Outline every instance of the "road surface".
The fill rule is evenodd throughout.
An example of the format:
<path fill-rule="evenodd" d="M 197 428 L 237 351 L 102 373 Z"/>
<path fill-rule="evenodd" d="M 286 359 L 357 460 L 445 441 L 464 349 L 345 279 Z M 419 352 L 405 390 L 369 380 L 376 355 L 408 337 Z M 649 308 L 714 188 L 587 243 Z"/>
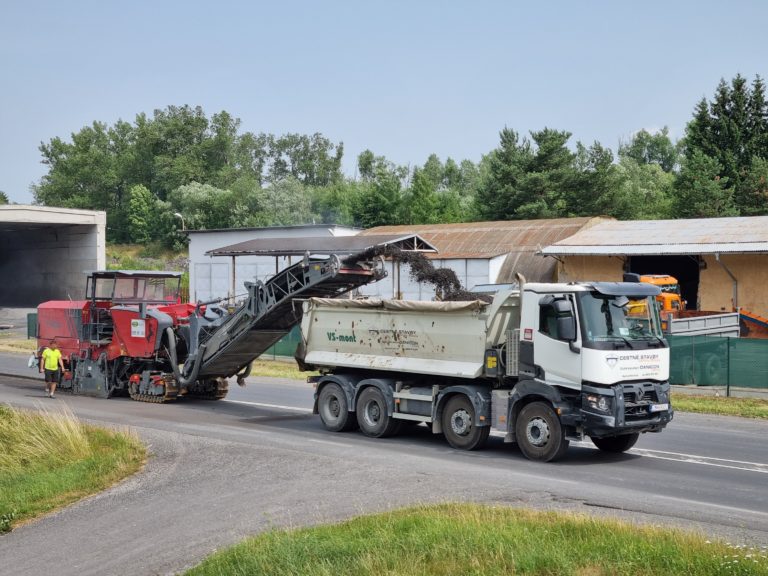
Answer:
<path fill-rule="evenodd" d="M 413 504 L 447 501 L 467 501 L 583 512 L 641 522 L 685 527 L 735 544 L 768 545 L 768 423 L 727 417 L 679 414 L 664 433 L 644 435 L 630 453 L 607 456 L 586 443 L 573 446 L 563 462 L 545 464 L 527 461 L 516 448 L 493 436 L 484 451 L 467 453 L 451 450 L 441 437 L 431 435 L 424 426 L 413 427 L 393 439 L 369 439 L 358 433 L 333 434 L 322 429 L 318 416 L 311 416 L 312 388 L 301 382 L 251 378 L 247 389 L 235 389 L 221 402 L 186 400 L 167 405 L 146 404 L 123 399 L 105 400 L 61 394 L 55 401 L 44 397 L 42 383 L 0 375 L 0 402 L 22 407 L 66 405 L 83 419 L 114 426 L 133 426 L 148 444 L 152 455 L 144 471 L 112 489 L 0 537 L 0 575 L 174 574 L 194 565 L 212 552 L 268 528 L 317 524 Z"/>

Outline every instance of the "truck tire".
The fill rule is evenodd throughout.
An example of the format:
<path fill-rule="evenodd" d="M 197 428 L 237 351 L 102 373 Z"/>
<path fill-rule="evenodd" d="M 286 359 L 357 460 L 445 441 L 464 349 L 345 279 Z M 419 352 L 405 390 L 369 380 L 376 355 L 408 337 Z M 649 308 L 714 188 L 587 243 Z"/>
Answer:
<path fill-rule="evenodd" d="M 341 387 L 335 383 L 328 383 L 322 388 L 318 397 L 318 412 L 324 427 L 330 431 L 337 432 L 352 430 L 356 424 L 354 417 L 349 413 L 347 399 Z"/>
<path fill-rule="evenodd" d="M 590 438 L 596 447 L 602 451 L 613 453 L 621 453 L 626 451 L 633 447 L 639 438 L 639 433 L 633 433 L 613 437 L 599 438 Z"/>
<path fill-rule="evenodd" d="M 442 427 L 445 438 L 452 447 L 461 450 L 475 450 L 483 447 L 487 440 L 490 433 L 490 426 L 479 427 L 475 425 L 475 410 L 470 400 L 466 396 L 458 395 L 449 399 L 442 413 Z"/>
<path fill-rule="evenodd" d="M 515 424 L 516 439 L 521 451 L 528 459 L 547 462 L 556 460 L 562 457 L 567 450 L 569 443 L 565 436 L 564 430 L 558 417 L 550 405 L 544 402 L 538 401 L 525 405 L 518 415 Z"/>
<path fill-rule="evenodd" d="M 389 416 L 388 411 L 387 404 L 383 394 L 379 389 L 373 386 L 369 386 L 362 391 L 357 402 L 357 422 L 361 430 L 366 436 L 380 438 L 391 436 L 397 433 L 401 427 L 401 422 Z"/>

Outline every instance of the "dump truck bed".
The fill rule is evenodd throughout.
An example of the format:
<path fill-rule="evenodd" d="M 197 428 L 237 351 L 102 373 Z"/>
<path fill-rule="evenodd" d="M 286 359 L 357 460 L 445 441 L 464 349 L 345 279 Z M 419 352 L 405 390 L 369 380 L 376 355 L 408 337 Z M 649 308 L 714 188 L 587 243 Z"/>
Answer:
<path fill-rule="evenodd" d="M 299 359 L 309 366 L 332 368 L 366 368 L 388 371 L 416 373 L 475 379 L 482 374 L 485 350 L 490 346 L 505 341 L 507 326 L 510 322 L 519 322 L 519 310 L 515 300 L 502 307 L 502 301 L 490 304 L 478 300 L 463 302 L 434 302 L 373 299 L 355 301 L 313 298 L 304 303 L 302 323 L 303 354 Z"/>

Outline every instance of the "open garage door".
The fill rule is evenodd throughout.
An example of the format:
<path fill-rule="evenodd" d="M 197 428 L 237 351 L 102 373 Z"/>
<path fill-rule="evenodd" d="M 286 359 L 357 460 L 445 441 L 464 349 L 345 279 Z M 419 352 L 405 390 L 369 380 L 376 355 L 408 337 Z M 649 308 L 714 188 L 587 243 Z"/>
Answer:
<path fill-rule="evenodd" d="M 35 307 L 41 302 L 48 300 L 82 299 L 85 291 L 85 272 L 105 268 L 105 213 L 44 207 L 11 205 L 0 207 L 0 303 L 0 307 Z"/>
<path fill-rule="evenodd" d="M 629 260 L 629 271 L 638 274 L 665 274 L 675 277 L 679 282 L 682 297 L 688 309 L 698 309 L 698 296 L 700 269 L 698 257 L 685 255 L 686 256 L 632 256 Z"/>

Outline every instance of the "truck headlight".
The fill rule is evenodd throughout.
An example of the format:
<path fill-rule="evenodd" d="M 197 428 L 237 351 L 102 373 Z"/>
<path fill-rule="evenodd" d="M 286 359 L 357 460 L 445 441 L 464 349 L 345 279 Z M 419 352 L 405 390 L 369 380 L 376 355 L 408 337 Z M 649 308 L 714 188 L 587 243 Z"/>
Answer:
<path fill-rule="evenodd" d="M 609 412 L 611 409 L 611 401 L 609 397 L 598 395 L 588 395 L 586 398 L 587 404 L 591 409 L 603 412 Z"/>

